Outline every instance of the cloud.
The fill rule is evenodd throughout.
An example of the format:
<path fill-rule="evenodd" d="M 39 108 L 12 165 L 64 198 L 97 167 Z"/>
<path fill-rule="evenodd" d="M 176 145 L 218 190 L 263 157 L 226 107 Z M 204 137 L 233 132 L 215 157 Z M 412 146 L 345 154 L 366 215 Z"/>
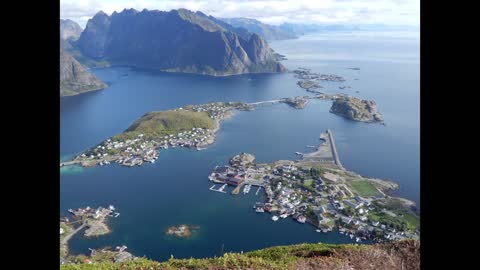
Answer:
<path fill-rule="evenodd" d="M 393 25 L 419 25 L 420 11 L 420 0 L 183 0 L 81 0 L 60 0 L 61 18 L 75 19 L 83 28 L 87 21 L 101 9 L 109 15 L 115 11 L 119 12 L 126 8 L 134 8 L 138 10 L 147 9 L 169 10 L 180 8 L 185 8 L 195 11 L 200 11 L 216 17 L 245 17 L 257 19 L 266 23 L 279 24 L 285 22 L 312 23 L 367 24 L 371 23 Z"/>

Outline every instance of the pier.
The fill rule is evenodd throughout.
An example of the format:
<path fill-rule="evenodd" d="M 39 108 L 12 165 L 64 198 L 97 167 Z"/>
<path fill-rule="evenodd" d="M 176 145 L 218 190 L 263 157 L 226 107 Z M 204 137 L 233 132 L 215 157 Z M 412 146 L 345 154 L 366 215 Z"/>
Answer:
<path fill-rule="evenodd" d="M 79 161 L 69 161 L 65 162 L 60 162 L 60 167 L 74 165 L 80 163 Z"/>
<path fill-rule="evenodd" d="M 339 158 L 338 152 L 337 152 L 333 136 L 331 130 L 327 129 L 326 132 L 321 133 L 319 139 L 322 141 L 315 152 L 303 154 L 302 158 L 301 163 L 307 163 L 311 162 L 338 167 L 339 169 L 344 170 Z"/>
<path fill-rule="evenodd" d="M 332 131 L 331 133 L 330 129 L 327 129 L 327 133 L 330 141 L 330 145 L 332 150 L 332 154 L 336 164 L 340 169 L 345 170 L 342 165 L 339 158 L 336 148 L 335 143 L 334 141 Z"/>
<path fill-rule="evenodd" d="M 220 192 L 222 193 L 226 193 L 226 191 L 224 191 L 224 189 L 227 185 L 228 184 L 224 184 L 224 185 L 219 188 L 220 189 L 215 189 L 215 187 L 216 185 L 211 186 L 209 189 L 212 191 Z"/>

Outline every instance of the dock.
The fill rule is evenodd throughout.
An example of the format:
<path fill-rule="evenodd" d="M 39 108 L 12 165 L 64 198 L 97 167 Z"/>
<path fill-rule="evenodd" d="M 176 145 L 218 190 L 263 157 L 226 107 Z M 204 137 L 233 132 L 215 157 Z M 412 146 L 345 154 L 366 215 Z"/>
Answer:
<path fill-rule="evenodd" d="M 218 189 L 215 189 L 215 187 L 216 185 L 211 186 L 209 189 L 209 190 L 223 193 L 226 193 L 226 191 L 224 191 L 224 187 L 225 188 L 227 184 L 224 184 L 223 186 Z"/>
<path fill-rule="evenodd" d="M 68 161 L 66 162 L 60 162 L 60 167 L 73 165 L 81 163 L 78 161 Z"/>
<path fill-rule="evenodd" d="M 327 129 L 327 133 L 330 141 L 330 145 L 332 150 L 332 154 L 336 164 L 340 169 L 345 170 L 340 161 L 336 148 L 335 143 L 333 137 L 333 135 L 330 129 Z"/>
<path fill-rule="evenodd" d="M 334 166 L 342 170 L 345 170 L 341 163 L 335 144 L 333 134 L 329 128 L 326 131 L 320 134 L 319 139 L 322 141 L 315 152 L 307 153 L 303 154 L 301 162 L 308 163 L 310 162 L 319 163 L 329 166 Z"/>

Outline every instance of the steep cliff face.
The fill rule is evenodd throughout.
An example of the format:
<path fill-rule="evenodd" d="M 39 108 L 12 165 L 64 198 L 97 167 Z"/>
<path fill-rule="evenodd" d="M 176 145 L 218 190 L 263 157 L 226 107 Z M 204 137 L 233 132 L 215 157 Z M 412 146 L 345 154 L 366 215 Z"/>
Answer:
<path fill-rule="evenodd" d="M 69 54 L 64 50 L 60 48 L 60 95 L 65 96 L 74 95 L 89 91 L 102 89 L 106 87 L 107 85 L 97 79 L 94 75 L 89 72 L 77 61 Z"/>
<path fill-rule="evenodd" d="M 383 117 L 378 111 L 376 103 L 373 101 L 363 100 L 353 97 L 342 97 L 336 99 L 333 103 L 330 112 L 344 117 L 352 120 L 364 122 L 383 122 Z"/>
<path fill-rule="evenodd" d="M 84 55 L 99 60 L 106 60 L 113 64 L 119 64 L 137 67 L 143 67 L 176 72 L 197 73 L 211 75 L 228 75 L 257 72 L 281 72 L 286 70 L 277 60 L 276 56 L 263 39 L 255 34 L 247 35 L 240 29 L 236 29 L 229 25 L 220 23 L 215 19 L 200 12 L 194 13 L 185 9 L 173 10 L 169 12 L 144 10 L 140 12 L 130 8 L 119 13 L 114 12 L 110 17 L 101 11 L 89 21 L 85 30 L 78 41 L 77 46 Z"/>
<path fill-rule="evenodd" d="M 77 40 L 80 36 L 82 32 L 82 28 L 75 22 L 71 20 L 67 19 L 66 20 L 62 19 L 60 19 L 60 38 L 64 40 L 70 39 L 75 40 Z"/>

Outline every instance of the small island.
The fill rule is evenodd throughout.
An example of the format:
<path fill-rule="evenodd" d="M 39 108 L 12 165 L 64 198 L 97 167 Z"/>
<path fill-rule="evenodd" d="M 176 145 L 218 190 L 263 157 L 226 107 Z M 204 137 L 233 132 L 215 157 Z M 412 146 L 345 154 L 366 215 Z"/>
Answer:
<path fill-rule="evenodd" d="M 351 120 L 363 122 L 383 122 L 383 118 L 377 108 L 375 101 L 362 100 L 354 97 L 348 96 L 343 96 L 335 99 L 330 109 L 330 112 L 346 118 Z"/>
<path fill-rule="evenodd" d="M 198 230 L 199 228 L 200 230 L 200 226 L 183 224 L 178 226 L 173 226 L 169 227 L 166 231 L 166 235 L 169 235 L 174 236 L 178 238 L 188 238 L 192 237 L 192 234 Z"/>
<path fill-rule="evenodd" d="M 292 98 L 286 98 L 280 101 L 294 108 L 299 109 L 304 109 L 308 102 L 310 97 L 296 97 Z"/>
<path fill-rule="evenodd" d="M 301 80 L 297 82 L 297 85 L 306 90 L 311 90 L 313 89 L 324 88 L 317 83 L 317 82 L 310 80 Z"/>

